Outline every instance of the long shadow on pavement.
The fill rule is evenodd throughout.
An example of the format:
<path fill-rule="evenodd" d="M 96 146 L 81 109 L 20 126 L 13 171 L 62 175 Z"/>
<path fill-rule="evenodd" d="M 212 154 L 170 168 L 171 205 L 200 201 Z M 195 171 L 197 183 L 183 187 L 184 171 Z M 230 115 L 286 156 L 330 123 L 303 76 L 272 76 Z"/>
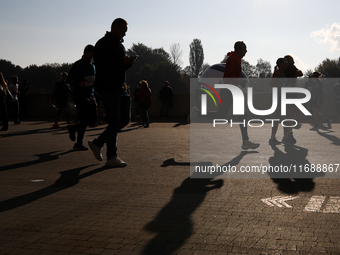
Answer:
<path fill-rule="evenodd" d="M 19 196 L 0 202 L 0 212 L 2 212 L 14 209 L 18 207 L 23 206 L 37 200 L 48 196 L 76 185 L 79 181 L 79 180 L 100 172 L 108 168 L 104 166 L 82 174 L 80 174 L 81 171 L 87 168 L 94 166 L 95 164 L 92 165 L 84 166 L 61 172 L 60 173 L 61 175 L 59 179 L 57 179 L 55 183 L 49 186 L 33 192 L 23 195 Z"/>
<path fill-rule="evenodd" d="M 269 158 L 269 164 L 274 168 L 276 167 L 277 170 L 285 168 L 291 170 L 287 172 L 276 171 L 278 172 L 268 172 L 268 174 L 271 178 L 278 186 L 277 188 L 281 191 L 285 193 L 292 194 L 298 193 L 300 191 L 312 191 L 316 185 L 312 178 L 320 177 L 324 175 L 324 173 L 310 172 L 304 172 L 302 168 L 311 169 L 311 164 L 306 158 L 308 154 L 308 149 L 297 146 L 285 146 L 283 152 L 274 145 L 271 145 L 275 155 Z"/>
<path fill-rule="evenodd" d="M 37 156 L 38 158 L 38 159 L 26 162 L 18 163 L 10 165 L 2 166 L 0 168 L 0 172 L 3 171 L 15 169 L 23 167 L 27 167 L 33 165 L 50 161 L 59 159 L 59 156 L 61 156 L 75 151 L 73 150 L 69 150 L 69 151 L 58 153 L 56 153 L 60 151 L 56 151 L 45 153 L 34 155 L 32 156 Z"/>
<path fill-rule="evenodd" d="M 0 137 L 4 137 L 3 138 L 7 137 L 18 136 L 29 135 L 36 134 L 51 133 L 55 133 L 57 131 L 61 131 L 58 129 L 53 129 L 49 127 L 49 128 L 34 129 L 28 130 L 19 131 L 11 132 L 9 128 L 9 131 L 5 133 L 0 133 Z"/>
<path fill-rule="evenodd" d="M 340 138 L 333 135 L 328 134 L 334 131 L 323 132 L 317 131 L 317 132 L 319 135 L 324 137 L 332 142 L 332 144 L 339 146 L 340 146 Z"/>
<path fill-rule="evenodd" d="M 171 201 L 162 208 L 154 219 L 143 228 L 149 231 L 157 233 L 156 237 L 150 240 L 143 251 L 143 254 L 172 254 L 182 246 L 185 242 L 193 233 L 194 225 L 191 219 L 191 216 L 194 212 L 203 202 L 208 192 L 212 190 L 221 188 L 224 183 L 222 179 L 214 179 L 220 174 L 209 175 L 209 178 L 202 178 L 202 175 L 197 176 L 195 172 L 192 175 L 184 180 L 181 185 L 174 190 Z M 173 157 L 164 161 L 161 167 L 173 166 L 190 166 L 190 162 L 176 162 Z M 241 152 L 238 156 L 225 164 L 237 165 L 243 157 L 249 153 L 256 153 L 254 152 Z M 213 162 L 192 162 L 192 164 L 204 166 L 211 166 Z"/>
<path fill-rule="evenodd" d="M 223 184 L 223 180 L 201 179 L 194 179 L 188 176 L 179 187 L 174 190 L 171 201 L 162 208 L 154 220 L 145 226 L 144 228 L 152 232 L 157 232 L 157 236 L 149 241 L 142 254 L 172 254 L 182 246 L 185 242 L 193 233 L 193 223 L 191 219 L 191 215 L 202 203 L 210 190 L 221 188 Z"/>

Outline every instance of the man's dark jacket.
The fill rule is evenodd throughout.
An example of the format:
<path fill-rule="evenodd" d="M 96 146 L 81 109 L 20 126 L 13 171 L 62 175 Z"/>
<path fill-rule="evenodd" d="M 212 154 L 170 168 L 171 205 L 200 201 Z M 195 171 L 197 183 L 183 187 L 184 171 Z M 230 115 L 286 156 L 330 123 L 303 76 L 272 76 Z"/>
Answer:
<path fill-rule="evenodd" d="M 104 37 L 98 40 L 95 46 L 94 63 L 96 67 L 96 72 L 95 87 L 97 92 L 108 93 L 118 91 L 123 91 L 123 86 L 125 82 L 125 71 L 132 66 L 130 65 L 124 65 L 123 60 L 124 55 L 125 57 L 125 48 L 121 42 L 121 40 L 109 32 L 107 32 Z"/>

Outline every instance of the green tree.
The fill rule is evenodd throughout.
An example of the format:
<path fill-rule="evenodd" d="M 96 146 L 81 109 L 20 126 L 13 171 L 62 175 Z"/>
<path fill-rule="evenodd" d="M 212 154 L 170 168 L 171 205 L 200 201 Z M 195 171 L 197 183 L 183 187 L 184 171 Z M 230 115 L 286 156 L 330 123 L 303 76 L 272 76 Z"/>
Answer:
<path fill-rule="evenodd" d="M 340 77 L 340 58 L 336 60 L 331 60 L 327 58 L 321 62 L 315 69 L 317 71 L 321 72 L 324 77 L 333 78 Z"/>
<path fill-rule="evenodd" d="M 190 45 L 190 53 L 189 58 L 191 73 L 192 77 L 194 77 L 195 78 L 199 76 L 202 70 L 202 67 L 204 59 L 204 53 L 202 44 L 200 39 L 194 39 L 192 43 Z"/>
<path fill-rule="evenodd" d="M 172 63 L 178 67 L 177 70 L 180 70 L 181 68 L 182 62 L 181 58 L 183 54 L 183 52 L 180 48 L 180 44 L 179 43 L 175 43 L 171 45 L 169 50 Z"/>
<path fill-rule="evenodd" d="M 51 64 L 47 64 L 40 66 L 35 65 L 31 65 L 23 69 L 19 66 L 16 66 L 9 61 L 0 59 L 0 69 L 4 76 L 6 80 L 10 82 L 12 75 L 17 75 L 19 78 L 19 83 L 24 79 L 29 82 L 30 86 L 28 93 L 35 94 L 49 94 L 53 93 L 54 86 L 55 82 L 60 79 L 60 73 L 64 72 L 68 72 L 70 70 L 71 64 L 59 64 L 55 63 Z"/>
<path fill-rule="evenodd" d="M 260 58 L 261 59 L 257 60 L 257 63 L 255 67 L 256 76 L 260 78 L 271 77 L 272 75 L 271 69 L 271 65 L 269 61 L 265 61 Z"/>
<path fill-rule="evenodd" d="M 190 66 L 186 66 L 182 71 L 181 69 L 181 73 L 183 77 L 185 77 L 189 82 L 190 80 L 190 78 L 193 77 L 193 73 L 192 75 Z"/>
<path fill-rule="evenodd" d="M 138 43 L 133 45 L 127 52 L 129 56 L 135 55 L 139 55 L 139 56 L 134 65 L 128 70 L 127 75 L 127 82 L 131 89 L 134 90 L 139 82 L 139 81 L 143 80 L 147 80 L 151 88 L 154 93 L 158 93 L 160 89 L 164 84 L 164 81 L 169 81 L 175 93 L 180 93 L 187 92 L 187 84 L 178 70 L 176 65 L 172 62 L 170 56 L 163 48 L 153 49 L 144 45 L 145 44 Z"/>
<path fill-rule="evenodd" d="M 11 64 L 13 63 L 7 60 L 1 59 L 0 60 L 0 73 L 1 71 L 5 79 L 6 80 L 10 82 L 13 75 L 16 75 L 20 78 L 18 79 L 22 79 L 21 75 L 22 77 L 23 69 L 19 66 L 15 66 L 17 65 Z"/>
<path fill-rule="evenodd" d="M 307 78 L 311 76 L 313 72 L 313 70 L 312 69 L 308 69 L 305 73 L 304 71 L 304 77 Z"/>
<path fill-rule="evenodd" d="M 201 74 L 211 66 L 207 63 L 206 63 L 202 65 L 201 71 L 200 75 Z"/>
<path fill-rule="evenodd" d="M 251 78 L 252 77 L 257 77 L 256 71 L 256 67 L 252 65 L 248 62 L 243 59 L 241 59 L 241 64 L 243 72 L 247 75 L 247 77 Z"/>

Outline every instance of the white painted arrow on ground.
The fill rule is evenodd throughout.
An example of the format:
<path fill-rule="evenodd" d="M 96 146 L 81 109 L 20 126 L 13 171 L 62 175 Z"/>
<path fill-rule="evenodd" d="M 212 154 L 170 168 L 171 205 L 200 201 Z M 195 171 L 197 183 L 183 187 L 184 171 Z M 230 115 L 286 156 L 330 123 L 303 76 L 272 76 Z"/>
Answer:
<path fill-rule="evenodd" d="M 288 201 L 293 200 L 300 197 L 284 196 L 276 196 L 274 197 L 262 199 L 260 200 L 270 206 L 274 206 L 275 205 L 279 207 L 283 207 L 284 206 L 288 208 L 289 208 L 293 207 L 291 206 L 284 201 Z"/>

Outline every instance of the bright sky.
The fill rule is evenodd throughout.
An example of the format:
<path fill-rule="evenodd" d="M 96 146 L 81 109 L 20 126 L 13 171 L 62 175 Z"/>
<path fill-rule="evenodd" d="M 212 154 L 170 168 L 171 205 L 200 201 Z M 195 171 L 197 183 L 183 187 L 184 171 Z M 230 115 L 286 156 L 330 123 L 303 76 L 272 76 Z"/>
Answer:
<path fill-rule="evenodd" d="M 248 52 L 244 59 L 254 66 L 260 58 L 270 61 L 273 69 L 277 58 L 290 54 L 295 58 L 296 66 L 304 71 L 308 69 L 313 69 L 326 58 L 338 59 L 340 55 L 340 0 L 287 0 L 283 1 L 271 0 L 217 0 L 207 1 L 197 0 L 193 1 L 175 0 L 170 1 L 148 0 L 90 0 L 0 0 L 0 58 L 8 60 L 14 64 L 23 67 L 33 64 L 40 65 L 47 63 L 72 63 L 81 57 L 84 47 L 88 44 L 93 44 L 108 31 L 113 20 L 118 17 L 128 20 L 129 26 L 124 45 L 127 49 L 131 47 L 133 43 L 142 43 L 151 48 L 158 48 L 163 47 L 167 52 L 173 43 L 179 43 L 183 54 L 182 59 L 183 67 L 189 65 L 189 46 L 195 37 L 201 40 L 205 55 L 204 63 L 212 64 L 219 63 L 227 52 L 233 50 L 234 41 L 242 40 L 247 44 Z"/>

